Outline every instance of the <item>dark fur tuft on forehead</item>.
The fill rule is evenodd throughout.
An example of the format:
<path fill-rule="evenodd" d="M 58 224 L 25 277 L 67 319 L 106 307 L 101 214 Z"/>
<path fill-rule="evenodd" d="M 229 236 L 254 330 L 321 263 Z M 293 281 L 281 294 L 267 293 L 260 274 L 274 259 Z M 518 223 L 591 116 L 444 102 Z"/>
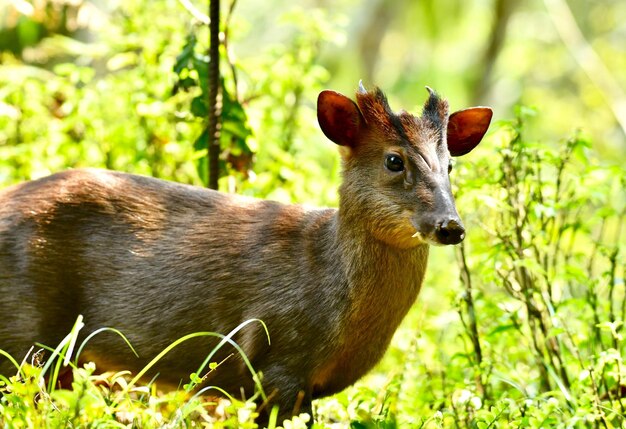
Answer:
<path fill-rule="evenodd" d="M 430 95 L 424 106 L 422 113 L 422 118 L 429 121 L 434 127 L 441 131 L 445 130 L 447 126 L 448 110 L 448 104 L 446 100 L 441 99 L 435 91 L 428 87 L 427 88 Z"/>
<path fill-rule="evenodd" d="M 386 132 L 391 133 L 395 132 L 401 139 L 408 140 L 406 132 L 406 124 L 404 124 L 401 116 L 395 114 L 390 107 L 386 96 L 378 87 L 373 90 L 365 92 L 358 91 L 357 96 L 357 103 L 366 123 L 370 125 L 376 124 Z"/>
<path fill-rule="evenodd" d="M 448 105 L 446 101 L 442 99 L 432 90 L 428 88 L 430 95 L 424 106 L 421 119 L 403 111 L 397 114 L 392 111 L 385 95 L 378 87 L 370 91 L 359 91 L 356 95 L 358 107 L 362 114 L 366 124 L 370 126 L 374 125 L 382 132 L 386 134 L 395 134 L 404 141 L 416 141 L 416 134 L 424 125 L 443 136 L 447 127 Z"/>
<path fill-rule="evenodd" d="M 367 122 L 385 119 L 391 116 L 395 116 L 389 105 L 386 95 L 378 87 L 373 90 L 365 92 L 358 92 L 356 96 L 357 98 L 357 103 L 366 121 Z"/>

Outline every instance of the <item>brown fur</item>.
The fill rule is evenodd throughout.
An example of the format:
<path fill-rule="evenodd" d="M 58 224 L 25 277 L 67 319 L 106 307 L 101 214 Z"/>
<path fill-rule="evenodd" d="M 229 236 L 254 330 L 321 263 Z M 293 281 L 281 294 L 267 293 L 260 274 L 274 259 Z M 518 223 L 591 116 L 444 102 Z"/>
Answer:
<path fill-rule="evenodd" d="M 11 187 L 0 192 L 0 289 L 5 307 L 0 323 L 0 347 L 20 360 L 34 341 L 54 346 L 68 333 L 78 314 L 84 315 L 86 334 L 105 325 L 119 329 L 127 336 L 141 357 L 135 358 L 120 338 L 108 332 L 92 338 L 83 356 L 95 360 L 102 369 L 129 369 L 136 372 L 173 341 L 196 330 L 227 333 L 247 319 L 263 319 L 270 332 L 271 346 L 257 323 L 246 327 L 235 337 L 257 370 L 261 371 L 266 392 L 277 391 L 274 401 L 280 406 L 281 417 L 289 417 L 299 393 L 304 392 L 302 411 L 311 412 L 311 399 L 341 391 L 368 371 L 383 355 L 395 330 L 419 294 L 426 267 L 429 243 L 436 243 L 435 223 L 438 218 L 457 217 L 449 190 L 444 130 L 447 118 L 447 103 L 430 97 L 441 120 L 430 119 L 428 104 L 422 118 L 391 112 L 381 91 L 358 95 L 358 106 L 338 93 L 320 95 L 319 114 L 323 130 L 345 148 L 339 209 L 312 209 L 241 197 L 140 176 L 100 170 L 74 170 Z M 176 385 L 195 370 L 218 340 L 203 338 L 181 344 L 158 363 L 159 381 Z M 243 388 L 248 396 L 254 391 L 251 376 L 237 355 L 213 372 L 208 381 L 238 396 Z M 383 162 L 389 151 L 404 157 L 407 168 L 403 174 L 391 173 Z M 6 360 L 0 360 L 0 374 L 14 371 Z M 228 346 L 213 359 L 218 362 L 234 351 Z"/>

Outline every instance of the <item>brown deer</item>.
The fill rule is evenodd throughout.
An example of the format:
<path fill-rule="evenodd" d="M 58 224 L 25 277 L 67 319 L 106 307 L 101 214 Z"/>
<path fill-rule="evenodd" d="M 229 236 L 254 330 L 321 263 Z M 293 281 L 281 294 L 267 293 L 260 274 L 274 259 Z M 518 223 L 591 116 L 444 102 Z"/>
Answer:
<path fill-rule="evenodd" d="M 263 386 L 284 419 L 298 411 L 311 413 L 311 400 L 338 392 L 355 382 L 377 363 L 387 348 L 394 332 L 417 297 L 426 269 L 429 245 L 458 244 L 466 233 L 455 207 L 449 181 L 450 157 L 466 154 L 479 144 L 493 116 L 490 108 L 476 107 L 448 114 L 448 104 L 432 90 L 420 116 L 393 112 L 381 90 L 366 91 L 361 84 L 355 102 L 338 92 L 324 91 L 318 97 L 318 120 L 324 134 L 339 146 L 343 162 L 343 180 L 339 190 L 339 209 L 312 209 L 237 196 L 146 177 L 102 170 L 72 170 L 13 186 L 0 192 L 0 290 L 4 311 L 0 321 L 0 348 L 21 359 L 34 342 L 55 346 L 70 330 L 78 315 L 84 315 L 86 333 L 107 325 L 123 332 L 140 355 L 138 359 L 118 336 L 104 332 L 91 339 L 82 356 L 104 369 L 129 369 L 136 372 L 173 341 L 194 331 L 211 331 L 225 334 L 248 319 L 261 319 L 266 325 L 272 340 L 269 344 L 262 325 L 249 323 L 233 337 L 262 376 Z M 160 381 L 177 385 L 198 367 L 218 340 L 204 337 L 181 343 L 154 367 Z M 208 382 L 236 395 L 254 393 L 254 383 L 247 367 L 229 344 L 213 360 L 228 359 L 210 374 Z M 0 375 L 16 372 L 0 355 Z"/>

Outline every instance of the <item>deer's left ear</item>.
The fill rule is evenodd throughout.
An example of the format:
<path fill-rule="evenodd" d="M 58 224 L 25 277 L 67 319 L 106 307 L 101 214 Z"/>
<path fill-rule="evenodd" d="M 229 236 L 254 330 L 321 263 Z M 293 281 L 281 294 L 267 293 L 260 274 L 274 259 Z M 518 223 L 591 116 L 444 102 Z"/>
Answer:
<path fill-rule="evenodd" d="M 492 109 L 487 107 L 472 107 L 452 113 L 449 117 L 447 132 L 447 142 L 449 151 L 452 156 L 461 156 L 467 154 L 478 145 L 487 131 L 493 114 Z"/>
<path fill-rule="evenodd" d="M 324 134 L 332 141 L 341 146 L 355 147 L 359 142 L 359 138 L 364 122 L 362 115 L 356 103 L 347 97 L 334 91 L 326 90 L 320 93 L 318 97 L 317 108 L 317 115 L 319 124 Z"/>

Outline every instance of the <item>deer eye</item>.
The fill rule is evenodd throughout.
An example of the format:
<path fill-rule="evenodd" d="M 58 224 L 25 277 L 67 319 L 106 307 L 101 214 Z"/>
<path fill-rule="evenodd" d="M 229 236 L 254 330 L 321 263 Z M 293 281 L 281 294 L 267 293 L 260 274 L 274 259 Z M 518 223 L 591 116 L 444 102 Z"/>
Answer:
<path fill-rule="evenodd" d="M 393 172 L 400 172 L 404 170 L 404 163 L 401 157 L 400 156 L 391 154 L 392 155 L 387 155 L 385 161 L 385 167 L 389 170 Z"/>
<path fill-rule="evenodd" d="M 450 175 L 451 170 L 452 172 L 453 166 L 452 162 L 450 159 L 448 166 L 448 172 Z"/>

